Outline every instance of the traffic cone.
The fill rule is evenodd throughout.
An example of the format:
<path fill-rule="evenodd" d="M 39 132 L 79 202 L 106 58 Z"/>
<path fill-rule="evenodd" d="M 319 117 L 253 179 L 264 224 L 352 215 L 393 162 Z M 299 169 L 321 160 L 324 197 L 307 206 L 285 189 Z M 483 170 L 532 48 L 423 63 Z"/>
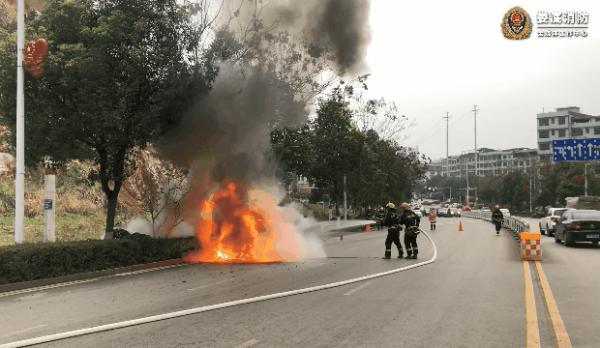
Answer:
<path fill-rule="evenodd" d="M 464 231 L 462 225 L 461 220 L 459 220 L 456 227 L 456 231 L 459 232 Z"/>
<path fill-rule="evenodd" d="M 365 225 L 365 232 L 371 232 L 371 226 L 372 225 L 369 224 Z"/>

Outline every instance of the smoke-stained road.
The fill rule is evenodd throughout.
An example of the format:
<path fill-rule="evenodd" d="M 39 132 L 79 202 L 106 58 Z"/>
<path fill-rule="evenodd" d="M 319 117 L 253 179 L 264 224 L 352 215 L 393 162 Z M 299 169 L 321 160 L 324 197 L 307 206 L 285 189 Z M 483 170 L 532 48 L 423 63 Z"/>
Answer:
<path fill-rule="evenodd" d="M 157 347 L 199 346 L 214 347 L 348 346 L 431 347 L 523 347 L 525 340 L 525 324 L 523 278 L 516 243 L 506 233 L 496 238 L 490 224 L 463 218 L 464 232 L 456 232 L 453 219 L 440 219 L 438 230 L 431 233 L 438 247 L 439 255 L 436 263 L 383 278 L 318 292 L 251 304 L 60 341 L 45 345 L 49 347 L 87 347 L 102 346 Z M 421 251 L 420 260 L 382 260 L 384 232 L 346 234 L 342 242 L 334 233 L 325 243 L 329 258 L 286 264 L 256 265 L 194 265 L 130 276 L 119 277 L 24 295 L 0 298 L 3 316 L 8 313 L 10 317 L 0 329 L 0 343 L 120 321 L 337 281 L 396 268 L 429 258 L 432 249 L 424 237 L 419 237 Z M 552 333 L 544 314 L 543 302 L 538 298 L 537 309 L 543 346 L 552 345 Z M 584 325 L 578 333 L 587 334 L 586 342 L 599 336 Z M 560 306 L 564 295 L 560 289 L 556 294 Z M 558 278 L 549 272 L 552 287 Z"/>

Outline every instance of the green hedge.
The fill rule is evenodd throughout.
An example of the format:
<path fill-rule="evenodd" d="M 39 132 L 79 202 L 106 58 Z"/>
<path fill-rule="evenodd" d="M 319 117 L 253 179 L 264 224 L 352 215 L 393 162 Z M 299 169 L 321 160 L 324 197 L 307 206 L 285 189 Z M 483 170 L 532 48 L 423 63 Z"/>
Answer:
<path fill-rule="evenodd" d="M 186 252 L 194 248 L 196 244 L 193 238 L 155 239 L 143 235 L 133 234 L 121 239 L 109 240 L 95 240 L 72 242 L 40 243 L 16 245 L 0 247 L 0 284 L 3 284 L 47 278 L 108 269 L 158 261 L 181 257 Z"/>

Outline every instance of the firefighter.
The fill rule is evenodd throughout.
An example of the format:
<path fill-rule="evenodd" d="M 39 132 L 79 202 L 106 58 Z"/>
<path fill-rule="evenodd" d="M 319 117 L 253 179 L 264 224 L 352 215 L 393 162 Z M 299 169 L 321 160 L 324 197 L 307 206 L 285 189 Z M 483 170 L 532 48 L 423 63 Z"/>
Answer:
<path fill-rule="evenodd" d="M 504 219 L 503 214 L 500 210 L 500 209 L 499 205 L 496 205 L 492 213 L 492 223 L 495 225 L 496 235 L 499 235 L 503 222 Z"/>
<path fill-rule="evenodd" d="M 434 208 L 430 208 L 429 214 L 428 215 L 428 219 L 430 223 L 430 230 L 432 230 L 432 231 L 436 229 L 436 213 Z"/>
<path fill-rule="evenodd" d="M 420 222 L 419 216 L 414 213 L 410 208 L 408 203 L 403 203 L 400 205 L 401 211 L 400 220 L 400 224 L 405 226 L 404 242 L 407 252 L 406 259 L 417 259 L 418 251 L 418 246 L 416 240 L 417 236 L 420 232 L 419 228 Z"/>
<path fill-rule="evenodd" d="M 386 211 L 385 216 L 382 222 L 382 226 L 388 227 L 388 231 L 387 236 L 385 242 L 385 250 L 384 259 L 391 259 L 391 249 L 392 243 L 396 245 L 399 254 L 398 258 L 403 258 L 403 251 L 402 246 L 400 242 L 400 233 L 401 229 L 400 224 L 400 218 L 398 214 L 394 203 L 389 202 L 386 206 Z"/>

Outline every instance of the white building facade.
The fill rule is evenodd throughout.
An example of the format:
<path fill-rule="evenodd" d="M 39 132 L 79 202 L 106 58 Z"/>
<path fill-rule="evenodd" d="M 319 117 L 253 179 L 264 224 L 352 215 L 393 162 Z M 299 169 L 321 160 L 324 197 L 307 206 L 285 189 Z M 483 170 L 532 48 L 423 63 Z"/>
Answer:
<path fill-rule="evenodd" d="M 552 156 L 552 141 L 555 140 L 575 138 L 577 139 L 592 138 L 600 138 L 600 116 L 594 116 L 581 113 L 579 107 L 571 106 L 573 107 L 564 107 L 558 108 L 554 111 L 541 113 L 537 114 L 537 138 L 540 160 L 545 161 L 551 161 Z"/>

